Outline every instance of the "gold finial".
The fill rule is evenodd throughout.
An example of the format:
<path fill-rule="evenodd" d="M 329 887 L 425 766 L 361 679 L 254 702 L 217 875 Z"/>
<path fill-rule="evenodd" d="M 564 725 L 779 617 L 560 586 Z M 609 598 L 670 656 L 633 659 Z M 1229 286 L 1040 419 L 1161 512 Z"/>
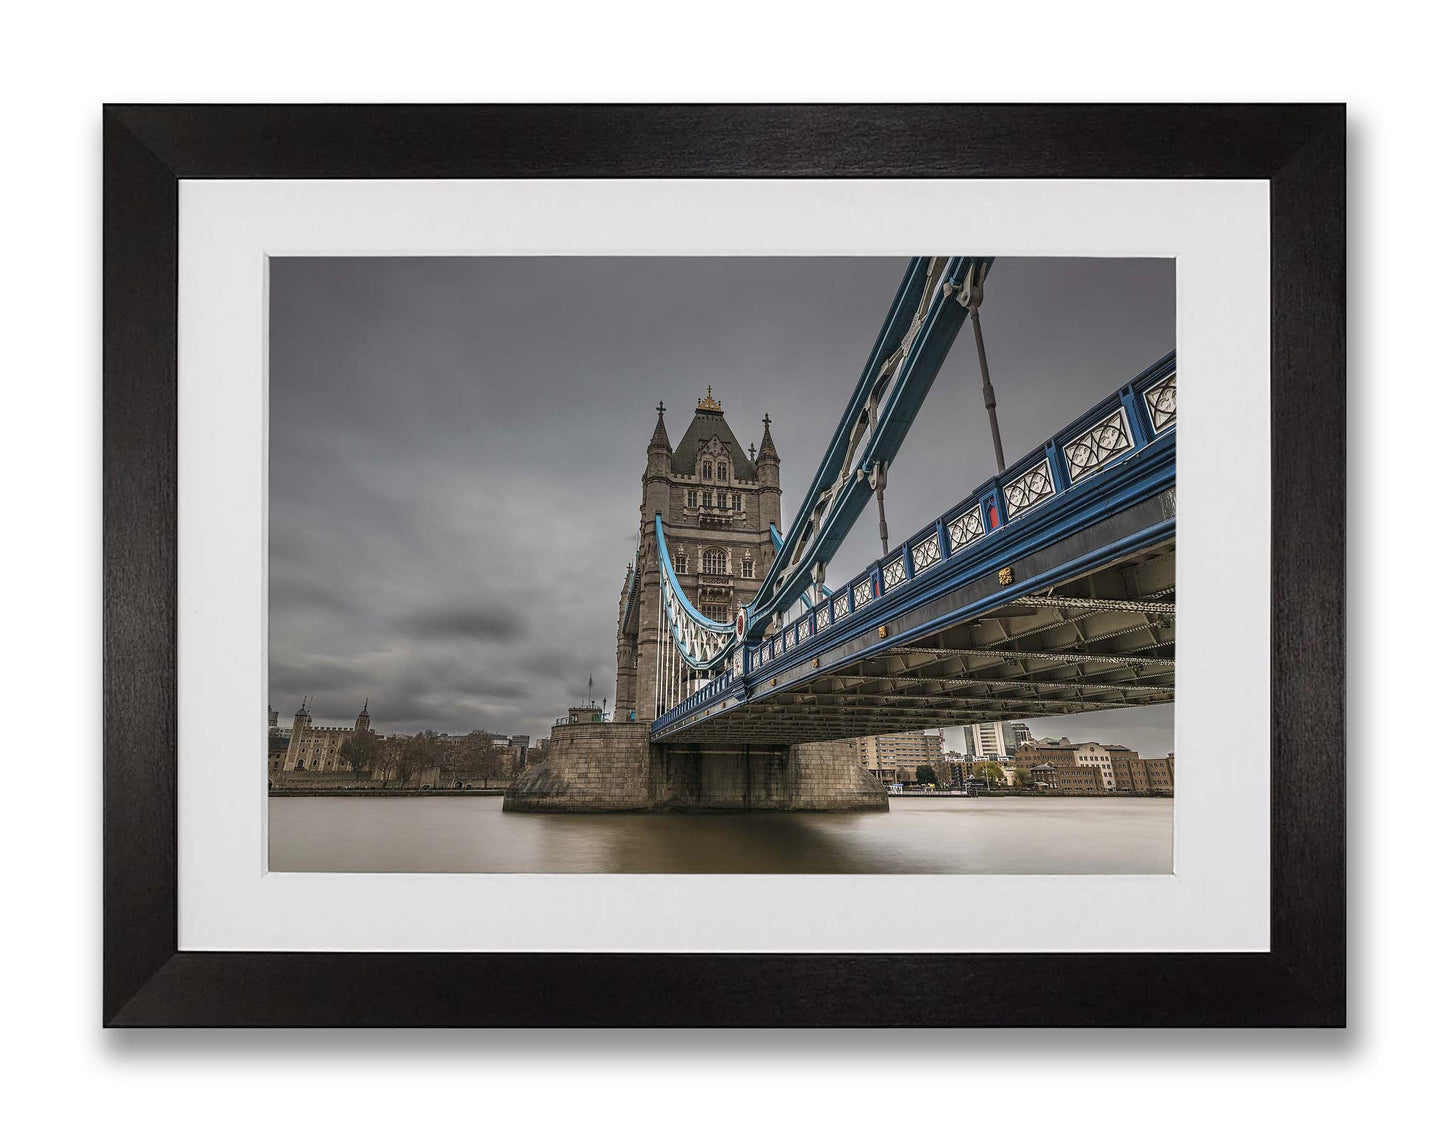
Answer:
<path fill-rule="evenodd" d="M 706 398 L 698 399 L 698 409 L 721 412 L 722 408 L 721 402 L 714 399 L 712 393 L 712 386 L 708 384 Z"/>

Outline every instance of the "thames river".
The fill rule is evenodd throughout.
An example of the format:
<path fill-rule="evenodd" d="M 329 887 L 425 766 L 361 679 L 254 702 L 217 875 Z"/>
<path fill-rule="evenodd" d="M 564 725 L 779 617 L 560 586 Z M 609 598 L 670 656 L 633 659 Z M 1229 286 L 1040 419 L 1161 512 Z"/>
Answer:
<path fill-rule="evenodd" d="M 502 813 L 502 797 L 287 797 L 270 799 L 269 856 L 272 871 L 652 873 L 1100 874 L 1171 873 L 1173 800 L 1152 798 L 892 798 L 889 813 L 603 814 L 599 815 Z"/>

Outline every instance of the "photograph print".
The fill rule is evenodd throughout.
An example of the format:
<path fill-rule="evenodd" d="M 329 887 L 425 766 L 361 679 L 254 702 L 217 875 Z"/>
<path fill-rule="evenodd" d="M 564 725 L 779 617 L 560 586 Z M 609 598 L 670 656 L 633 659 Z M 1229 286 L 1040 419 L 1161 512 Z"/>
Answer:
<path fill-rule="evenodd" d="M 1156 874 L 1173 872 L 1175 632 L 1175 266 L 1172 258 L 912 257 L 275 257 L 269 260 L 269 702 L 265 742 L 270 870 L 295 872 L 1014 874 Z"/>

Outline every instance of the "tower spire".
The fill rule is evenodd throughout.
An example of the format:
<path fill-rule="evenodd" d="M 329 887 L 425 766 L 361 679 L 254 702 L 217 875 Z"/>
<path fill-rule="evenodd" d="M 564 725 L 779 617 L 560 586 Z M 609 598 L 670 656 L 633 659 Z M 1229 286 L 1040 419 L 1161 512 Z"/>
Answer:
<path fill-rule="evenodd" d="M 659 448 L 671 453 L 672 447 L 665 428 L 663 417 L 666 410 L 664 403 L 660 400 L 656 409 L 658 413 L 656 426 L 649 444 L 649 451 Z"/>
<path fill-rule="evenodd" d="M 764 429 L 761 443 L 759 447 L 756 460 L 761 461 L 767 459 L 776 462 L 780 461 L 770 431 L 771 415 L 765 414 L 763 418 Z"/>
<path fill-rule="evenodd" d="M 780 460 L 770 429 L 771 417 L 765 413 L 763 420 L 764 429 L 755 460 L 759 485 L 759 518 L 761 527 L 765 528 L 770 524 L 781 526 L 781 499 Z"/>

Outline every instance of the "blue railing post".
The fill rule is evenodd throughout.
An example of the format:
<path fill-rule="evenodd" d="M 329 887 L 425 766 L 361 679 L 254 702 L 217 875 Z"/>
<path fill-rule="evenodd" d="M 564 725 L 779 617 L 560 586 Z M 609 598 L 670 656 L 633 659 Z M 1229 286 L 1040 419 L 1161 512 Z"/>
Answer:
<path fill-rule="evenodd" d="M 984 492 L 980 494 L 979 502 L 983 519 L 985 534 L 1008 523 L 1009 517 L 1004 501 L 1002 486 L 998 479 L 994 479 Z"/>
<path fill-rule="evenodd" d="M 1152 440 L 1156 436 L 1141 397 L 1133 387 L 1125 387 L 1120 396 L 1129 425 L 1133 433 L 1136 449 Z"/>
<path fill-rule="evenodd" d="M 1054 439 L 1049 439 L 1045 445 L 1046 457 L 1052 473 L 1055 494 L 1061 493 L 1070 486 L 1071 482 L 1061 450 Z"/>

